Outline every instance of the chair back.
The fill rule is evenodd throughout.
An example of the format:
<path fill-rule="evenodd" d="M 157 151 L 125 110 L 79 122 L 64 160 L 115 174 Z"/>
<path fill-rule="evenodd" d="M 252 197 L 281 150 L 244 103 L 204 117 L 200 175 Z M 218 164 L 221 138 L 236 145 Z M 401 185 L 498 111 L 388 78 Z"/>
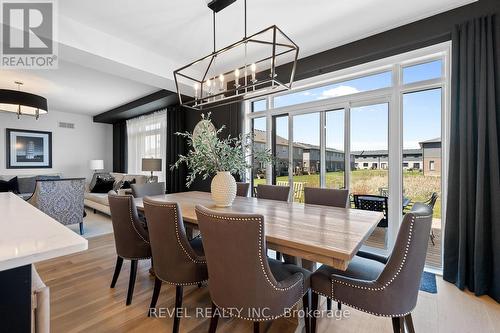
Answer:
<path fill-rule="evenodd" d="M 384 218 L 379 222 L 378 227 L 382 227 L 386 228 L 388 225 L 388 198 L 384 196 L 372 195 L 368 195 L 362 194 L 364 195 L 354 195 L 354 204 L 356 209 L 383 212 Z"/>
<path fill-rule="evenodd" d="M 349 203 L 349 191 L 346 189 L 336 189 L 318 188 L 304 187 L 304 202 L 307 204 L 312 204 L 328 206 L 344 208 L 347 208 Z"/>
<path fill-rule="evenodd" d="M 396 241 L 393 251 L 384 269 L 376 281 L 376 285 L 381 286 L 385 294 L 392 302 L 384 302 L 384 313 L 408 313 L 412 311 L 416 305 L 421 278 L 425 263 L 428 244 L 429 234 L 431 229 L 433 212 L 431 207 L 423 203 L 415 203 L 411 211 L 404 216 Z"/>
<path fill-rule="evenodd" d="M 141 198 L 147 196 L 152 196 L 165 194 L 165 183 L 163 182 L 158 182 L 160 183 L 155 183 L 135 184 L 131 184 L 132 194 L 134 198 Z"/>
<path fill-rule="evenodd" d="M 276 200 L 281 201 L 288 201 L 289 197 L 290 188 L 288 186 L 268 185 L 259 184 L 257 187 L 257 198 L 264 199 Z"/>
<path fill-rule="evenodd" d="M 145 212 L 148 223 L 148 229 L 154 265 L 154 270 L 157 277 L 163 281 L 178 285 L 194 284 L 206 280 L 208 276 L 205 259 L 204 257 L 200 257 L 196 254 L 187 238 L 180 208 L 178 204 L 174 202 L 162 202 L 153 200 L 150 198 L 144 198 L 144 204 Z"/>
<path fill-rule="evenodd" d="M 130 195 L 120 195 L 108 194 L 108 198 L 114 234 L 117 255 L 125 259 L 142 259 L 151 257 L 151 249 L 150 249 L 148 233 L 142 225 L 138 217 L 136 206 L 134 202 L 134 198 Z"/>
<path fill-rule="evenodd" d="M 431 207 L 433 209 L 437 200 L 439 196 L 437 192 L 433 192 L 431 195 L 431 196 L 425 203 Z"/>
<path fill-rule="evenodd" d="M 252 320 L 260 317 L 258 313 L 253 313 L 251 309 L 261 309 L 266 308 L 266 315 L 270 317 L 282 314 L 286 300 L 300 299 L 305 291 L 299 286 L 295 289 L 302 280 L 302 274 L 297 273 L 296 280 L 292 286 L 286 286 L 279 285 L 270 269 L 266 255 L 264 216 L 255 214 L 246 214 L 224 213 L 210 210 L 202 206 L 196 205 L 196 212 L 203 241 L 209 276 L 209 288 L 212 301 L 221 309 L 241 309 L 244 316 Z M 296 295 L 287 294 L 287 291 L 296 293 Z"/>
<path fill-rule="evenodd" d="M 248 196 L 248 192 L 250 185 L 250 183 L 238 182 L 236 183 L 237 187 L 237 192 L 236 194 L 237 196 L 246 197 Z"/>
<path fill-rule="evenodd" d="M 37 180 L 34 193 L 27 201 L 40 210 L 59 222 L 64 225 L 78 224 L 83 222 L 84 206 L 85 178 L 77 178 L 73 179 L 57 179 Z"/>

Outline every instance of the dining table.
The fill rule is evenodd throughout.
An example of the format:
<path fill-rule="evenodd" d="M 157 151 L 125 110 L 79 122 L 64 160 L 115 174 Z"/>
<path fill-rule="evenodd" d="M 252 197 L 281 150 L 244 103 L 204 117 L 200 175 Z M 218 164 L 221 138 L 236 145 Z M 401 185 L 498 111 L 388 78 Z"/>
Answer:
<path fill-rule="evenodd" d="M 369 211 L 350 208 L 345 208 L 261 199 L 253 197 L 236 197 L 234 201 L 230 207 L 216 207 L 211 197 L 210 193 L 197 191 L 185 192 L 152 196 L 148 198 L 161 202 L 173 202 L 179 205 L 183 221 L 195 226 L 198 222 L 195 208 L 197 204 L 218 212 L 224 212 L 248 214 L 261 214 L 264 218 L 264 230 L 267 248 L 293 256 L 328 265 L 340 270 L 346 270 L 349 264 L 367 238 L 370 236 L 383 216 L 382 212 Z M 144 212 L 143 198 L 134 198 L 138 210 Z"/>

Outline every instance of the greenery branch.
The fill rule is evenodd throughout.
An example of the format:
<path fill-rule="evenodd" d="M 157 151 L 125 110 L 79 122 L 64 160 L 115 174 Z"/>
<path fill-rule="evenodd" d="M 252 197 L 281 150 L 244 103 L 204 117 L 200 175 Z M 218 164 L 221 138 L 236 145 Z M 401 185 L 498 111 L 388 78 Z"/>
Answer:
<path fill-rule="evenodd" d="M 204 180 L 210 176 L 220 172 L 228 172 L 234 175 L 237 174 L 244 176 L 247 170 L 252 167 L 252 161 L 262 164 L 268 164 L 273 162 L 273 158 L 270 150 L 266 149 L 256 149 L 255 144 L 255 135 L 251 133 L 240 135 L 236 138 L 229 135 L 224 138 L 220 138 L 225 128 L 225 125 L 215 131 L 210 119 L 210 112 L 206 117 L 203 113 L 199 131 L 196 136 L 188 132 L 176 133 L 176 135 L 183 137 L 187 140 L 189 151 L 186 155 L 180 155 L 175 164 L 171 166 L 171 169 L 178 168 L 184 163 L 189 171 L 186 181 L 186 186 L 189 187 L 199 175 Z"/>

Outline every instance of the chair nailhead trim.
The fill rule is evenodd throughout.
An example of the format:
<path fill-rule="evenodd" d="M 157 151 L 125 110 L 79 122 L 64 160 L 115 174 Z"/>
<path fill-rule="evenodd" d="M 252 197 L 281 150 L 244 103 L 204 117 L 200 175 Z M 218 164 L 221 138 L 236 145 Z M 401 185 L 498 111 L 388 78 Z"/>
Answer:
<path fill-rule="evenodd" d="M 132 207 L 133 206 L 129 205 L 129 211 L 130 221 L 133 228 L 136 233 L 142 240 L 148 244 L 150 244 L 149 241 L 144 238 L 138 231 L 133 221 Z M 129 198 L 130 197 L 126 196 L 115 196 L 115 198 L 120 199 L 126 199 L 128 202 Z"/>
<path fill-rule="evenodd" d="M 172 282 L 164 280 L 160 278 L 157 279 L 159 279 L 163 282 L 171 285 L 182 286 L 189 286 L 204 283 L 208 282 L 208 280 L 205 280 L 193 282 L 177 283 Z"/>
<path fill-rule="evenodd" d="M 217 307 L 217 308 L 222 310 L 225 315 L 227 313 L 226 312 L 233 317 L 239 318 L 245 320 L 251 321 L 258 322 L 273 320 L 283 317 L 286 313 L 285 311 L 283 314 L 264 318 L 252 318 L 239 315 L 240 314 L 233 315 L 233 312 L 229 311 L 224 308 L 217 305 L 215 301 L 211 300 Z M 293 304 L 290 308 L 290 309 L 296 306 L 301 300 L 299 297 L 299 300 Z"/>
<path fill-rule="evenodd" d="M 411 311 L 403 314 L 390 314 L 390 315 L 375 313 L 349 304 L 342 301 L 337 300 L 334 296 L 334 287 L 335 283 L 341 284 L 350 287 L 370 291 L 382 291 L 388 287 L 397 277 L 402 270 L 406 262 L 407 257 L 410 245 L 413 232 L 413 227 L 416 219 L 423 219 L 432 217 L 432 215 L 421 216 L 417 216 L 413 215 L 410 224 L 410 229 L 404 255 L 401 263 L 393 277 L 386 283 L 383 286 L 376 288 L 361 286 L 356 285 L 335 279 L 332 275 L 331 291 L 331 295 L 329 296 L 323 294 L 315 290 L 313 292 L 324 296 L 351 307 L 364 312 L 379 316 L 392 317 L 399 317 L 404 316 L 412 312 Z"/>
<path fill-rule="evenodd" d="M 161 204 L 147 202 L 146 205 L 150 205 L 160 207 L 172 208 L 174 210 L 175 228 L 177 242 L 179 246 L 190 261 L 196 264 L 206 264 L 206 261 L 204 260 L 193 258 L 191 256 L 182 244 L 179 234 L 178 223 L 178 218 L 177 205 Z"/>
<path fill-rule="evenodd" d="M 410 311 L 405 313 L 399 314 L 382 314 L 369 311 L 366 310 L 358 307 L 337 299 L 331 295 L 329 296 L 317 291 L 313 290 L 312 291 L 312 292 L 325 297 L 331 299 L 336 302 L 342 303 L 342 304 L 363 312 L 377 316 L 384 317 L 401 317 L 405 316 L 409 314 L 413 311 L 413 309 Z"/>
<path fill-rule="evenodd" d="M 263 225 L 261 218 L 234 218 L 210 214 L 197 210 L 197 212 L 208 217 L 216 219 L 220 219 L 225 220 L 231 222 L 240 222 L 257 221 L 259 224 L 259 258 L 261 269 L 263 273 L 266 280 L 273 289 L 277 291 L 287 291 L 295 287 L 298 283 L 303 281 L 303 274 L 301 279 L 300 278 L 290 286 L 285 288 L 280 288 L 273 284 L 266 272 L 263 261 L 262 248 L 262 237 L 263 231 L 262 233 Z M 303 294 L 303 284 L 302 286 L 302 296 Z"/>

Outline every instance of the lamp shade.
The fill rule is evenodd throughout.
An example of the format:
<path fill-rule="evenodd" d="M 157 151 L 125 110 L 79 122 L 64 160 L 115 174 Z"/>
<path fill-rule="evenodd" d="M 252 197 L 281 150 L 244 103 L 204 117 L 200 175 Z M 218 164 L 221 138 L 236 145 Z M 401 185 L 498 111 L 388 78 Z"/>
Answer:
<path fill-rule="evenodd" d="M 89 165 L 91 170 L 103 170 L 104 168 L 104 164 L 103 160 L 91 160 Z"/>
<path fill-rule="evenodd" d="M 142 161 L 142 171 L 162 171 L 162 159 L 154 158 L 143 158 Z"/>

